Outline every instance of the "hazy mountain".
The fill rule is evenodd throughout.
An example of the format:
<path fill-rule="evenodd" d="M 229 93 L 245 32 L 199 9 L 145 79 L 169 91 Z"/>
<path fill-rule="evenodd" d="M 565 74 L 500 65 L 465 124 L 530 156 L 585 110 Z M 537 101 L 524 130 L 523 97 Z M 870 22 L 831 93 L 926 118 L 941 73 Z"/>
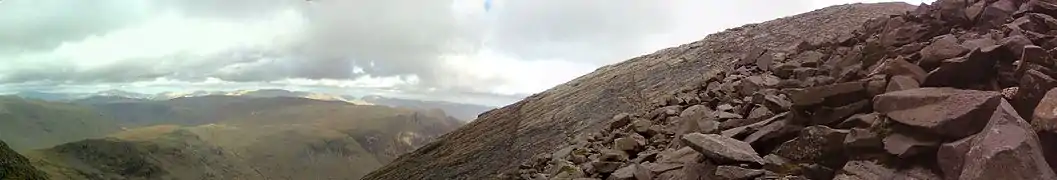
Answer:
<path fill-rule="evenodd" d="M 389 98 L 380 96 L 365 96 L 361 98 L 362 101 L 374 104 L 414 109 L 424 110 L 439 109 L 454 117 L 464 121 L 468 121 L 476 119 L 479 114 L 495 108 L 494 107 L 470 104 L 466 104 L 440 101 L 427 101 L 393 98 Z"/>
<path fill-rule="evenodd" d="M 101 137 L 120 130 L 117 121 L 113 118 L 97 111 L 90 107 L 75 104 L 27 99 L 11 96 L 0 96 L 0 139 L 6 142 L 14 149 L 19 151 L 33 149 L 50 147 L 58 144 L 80 140 L 93 137 Z"/>
<path fill-rule="evenodd" d="M 461 125 L 459 121 L 436 112 L 429 113 L 379 106 L 367 106 L 294 98 L 267 98 L 255 103 L 240 103 L 225 105 L 223 109 L 238 109 L 243 106 L 281 102 L 282 107 L 244 107 L 244 109 L 270 109 L 245 113 L 234 113 L 214 123 L 195 126 L 161 125 L 134 129 L 114 134 L 107 138 L 75 142 L 26 154 L 35 160 L 36 165 L 56 179 L 292 179 L 357 179 L 369 172 Z M 181 103 L 199 103 L 204 99 L 191 99 Z"/>
<path fill-rule="evenodd" d="M 27 99 L 31 99 L 49 101 L 67 101 L 83 97 L 86 95 L 82 94 L 62 93 L 32 91 L 21 91 L 11 95 L 21 97 Z"/>

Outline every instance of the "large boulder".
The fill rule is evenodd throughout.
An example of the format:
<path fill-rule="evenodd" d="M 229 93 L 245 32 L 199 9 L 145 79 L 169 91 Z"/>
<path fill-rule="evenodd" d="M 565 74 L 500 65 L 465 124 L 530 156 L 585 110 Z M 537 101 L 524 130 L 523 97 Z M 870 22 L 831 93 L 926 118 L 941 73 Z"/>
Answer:
<path fill-rule="evenodd" d="M 995 110 L 1002 98 L 1001 94 L 997 92 L 953 89 L 949 88 L 920 88 L 908 90 L 891 92 L 874 97 L 874 109 L 895 121 L 911 127 L 925 130 L 930 133 L 936 134 L 955 139 L 965 137 L 979 132 L 987 123 L 989 115 Z"/>
<path fill-rule="evenodd" d="M 965 56 L 946 60 L 936 69 L 930 72 L 921 85 L 925 87 L 945 87 L 968 88 L 973 85 L 995 78 L 997 71 L 994 67 L 998 61 L 1012 61 L 1016 59 L 1009 50 L 998 45 L 994 45 L 974 50 Z"/>
<path fill-rule="evenodd" d="M 1038 131 L 1043 131 L 1051 133 L 1057 133 L 1057 88 L 1053 88 L 1047 92 L 1038 104 L 1033 113 L 1031 124 L 1034 129 Z"/>
<path fill-rule="evenodd" d="M 714 134 L 691 133 L 682 136 L 682 140 L 686 144 L 706 157 L 717 162 L 724 163 L 737 163 L 744 162 L 762 165 L 764 161 L 749 144 L 738 140 Z"/>
<path fill-rule="evenodd" d="M 1013 97 L 1012 102 L 1022 117 L 1030 117 L 1047 92 L 1056 87 L 1057 87 L 1057 80 L 1050 76 L 1037 70 L 1028 70 L 1021 78 L 1017 93 Z"/>
<path fill-rule="evenodd" d="M 975 136 L 972 142 L 972 146 L 966 155 L 962 170 L 958 178 L 967 180 L 1000 179 L 1057 179 L 1055 174 L 1044 158 L 1039 139 L 1026 121 L 1020 117 L 1012 107 L 1003 100 L 997 109 L 990 117 L 990 121 L 983 132 Z"/>

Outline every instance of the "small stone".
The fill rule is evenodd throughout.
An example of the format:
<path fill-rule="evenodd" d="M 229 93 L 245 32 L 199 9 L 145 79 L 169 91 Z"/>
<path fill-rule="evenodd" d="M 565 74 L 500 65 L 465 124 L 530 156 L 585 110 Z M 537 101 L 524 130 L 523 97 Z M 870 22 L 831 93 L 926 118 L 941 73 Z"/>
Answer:
<path fill-rule="evenodd" d="M 718 166 L 715 173 L 716 177 L 723 180 L 747 180 L 755 178 L 764 175 L 764 171 L 756 169 L 749 169 L 736 166 Z"/>
<path fill-rule="evenodd" d="M 879 149 L 883 147 L 882 141 L 878 134 L 867 129 L 855 128 L 850 130 L 849 134 L 845 137 L 844 142 L 845 147 L 850 148 L 873 149 Z"/>
<path fill-rule="evenodd" d="M 621 162 L 597 161 L 599 162 L 594 162 L 593 161 L 592 166 L 596 172 L 603 173 L 611 173 L 615 171 L 623 165 L 623 163 Z"/>
<path fill-rule="evenodd" d="M 908 76 L 892 76 L 885 90 L 886 94 L 888 92 L 892 92 L 904 90 L 920 88 L 920 84 L 915 80 Z"/>
<path fill-rule="evenodd" d="M 622 128 L 627 125 L 630 121 L 631 120 L 630 116 L 632 116 L 628 113 L 621 113 L 614 116 L 611 121 L 610 128 L 613 129 L 618 129 Z"/>

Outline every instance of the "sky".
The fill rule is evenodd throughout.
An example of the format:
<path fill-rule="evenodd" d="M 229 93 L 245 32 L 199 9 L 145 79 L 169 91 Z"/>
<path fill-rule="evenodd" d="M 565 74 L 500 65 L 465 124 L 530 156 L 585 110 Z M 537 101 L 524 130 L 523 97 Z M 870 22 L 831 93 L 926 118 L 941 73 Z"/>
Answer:
<path fill-rule="evenodd" d="M 805 12 L 832 5 L 860 2 L 887 2 L 883 0 L 749 0 L 728 1 L 706 0 L 337 0 L 103 0 L 88 1 L 67 0 L 1 0 L 0 5 L 0 93 L 32 90 L 50 92 L 88 92 L 115 89 L 144 93 L 179 91 L 279 88 L 356 95 L 379 95 L 491 105 L 504 105 L 565 82 L 603 66 L 662 49 L 699 40 L 710 34 L 749 23 L 755 23 Z M 931 1 L 904 0 L 913 4 Z"/>

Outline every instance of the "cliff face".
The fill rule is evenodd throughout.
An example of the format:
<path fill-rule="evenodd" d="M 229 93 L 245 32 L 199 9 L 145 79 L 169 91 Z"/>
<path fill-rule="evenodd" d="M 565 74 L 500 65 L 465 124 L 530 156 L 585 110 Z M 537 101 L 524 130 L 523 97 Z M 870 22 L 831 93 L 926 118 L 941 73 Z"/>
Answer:
<path fill-rule="evenodd" d="M 857 4 L 834 6 L 798 15 L 741 27 L 710 35 L 700 41 L 662 50 L 612 65 L 603 67 L 591 73 L 527 98 L 514 104 L 484 113 L 475 121 L 442 137 L 438 140 L 400 158 L 365 177 L 365 179 L 487 179 L 496 178 L 501 174 L 515 174 L 520 164 L 530 159 L 536 154 L 554 151 L 574 137 L 600 130 L 613 120 L 613 116 L 621 112 L 643 112 L 666 103 L 649 101 L 674 92 L 702 86 L 705 81 L 703 74 L 711 70 L 731 70 L 736 62 L 756 47 L 769 50 L 775 54 L 792 53 L 799 48 L 830 41 L 837 38 L 853 36 L 852 30 L 861 28 L 867 20 L 907 12 L 915 7 L 902 3 L 880 3 L 876 4 Z"/>
<path fill-rule="evenodd" d="M 43 180 L 47 179 L 43 172 L 38 170 L 32 166 L 27 158 L 19 154 L 10 148 L 5 142 L 0 142 L 0 179 L 25 180 Z"/>

